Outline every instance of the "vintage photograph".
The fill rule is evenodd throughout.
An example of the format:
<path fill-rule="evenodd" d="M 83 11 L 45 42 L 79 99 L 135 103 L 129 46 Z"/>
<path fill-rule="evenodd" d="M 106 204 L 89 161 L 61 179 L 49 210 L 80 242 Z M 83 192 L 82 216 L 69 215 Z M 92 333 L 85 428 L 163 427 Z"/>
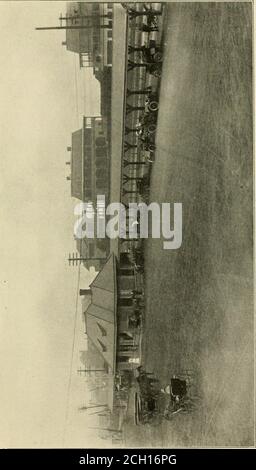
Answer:
<path fill-rule="evenodd" d="M 122 3 L 42 1 L 0 1 L 0 44 L 2 67 L 0 92 L 1 160 L 1 254 L 0 273 L 1 325 L 0 448 L 159 448 L 254 447 L 254 321 L 253 232 L 254 191 L 253 132 L 253 2 L 200 2 Z"/>

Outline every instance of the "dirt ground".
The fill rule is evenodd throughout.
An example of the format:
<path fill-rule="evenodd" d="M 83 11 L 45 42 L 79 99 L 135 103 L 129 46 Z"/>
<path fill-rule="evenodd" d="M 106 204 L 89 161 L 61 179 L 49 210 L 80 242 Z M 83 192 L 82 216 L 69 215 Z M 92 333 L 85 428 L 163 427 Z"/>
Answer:
<path fill-rule="evenodd" d="M 171 374 L 187 368 L 194 370 L 202 399 L 199 411 L 191 415 L 178 415 L 171 423 L 166 421 L 158 428 L 136 427 L 131 423 L 126 426 L 126 446 L 253 446 L 253 259 L 253 192 L 251 60 L 251 5 L 244 3 L 183 3 L 167 5 L 164 61 L 161 88 L 156 157 L 152 173 L 151 202 L 183 202 L 183 243 L 179 250 L 163 250 L 163 240 L 149 239 L 146 243 L 146 316 L 143 344 L 144 363 L 148 370 L 154 371 L 163 384 L 167 384 Z"/>

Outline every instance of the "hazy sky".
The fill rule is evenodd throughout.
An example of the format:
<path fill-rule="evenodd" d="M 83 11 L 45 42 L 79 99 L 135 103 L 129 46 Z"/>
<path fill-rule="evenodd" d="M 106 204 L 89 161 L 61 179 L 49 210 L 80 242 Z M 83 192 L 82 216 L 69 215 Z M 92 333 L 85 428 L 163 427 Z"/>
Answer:
<path fill-rule="evenodd" d="M 65 2 L 9 2 L 0 1 L 0 54 L 2 71 L 0 94 L 1 155 L 1 231 L 0 298 L 1 306 L 0 377 L 0 405 L 1 409 L 0 442 L 1 447 L 19 447 L 62 446 L 63 426 L 65 415 L 70 360 L 72 347 L 77 279 L 77 268 L 69 267 L 67 261 L 68 251 L 74 251 L 73 232 L 74 217 L 73 213 L 74 201 L 70 196 L 70 184 L 65 180 L 66 173 L 65 162 L 69 156 L 65 147 L 70 144 L 70 133 L 80 127 L 82 114 L 98 114 L 98 85 L 94 82 L 91 71 L 81 74 L 75 54 L 68 52 L 60 43 L 66 38 L 63 31 L 34 31 L 35 26 L 57 25 L 59 13 L 65 11 Z M 82 380 L 73 374 L 70 416 L 75 416 L 72 427 L 67 432 L 66 446 L 85 446 L 87 437 L 93 431 L 86 431 L 86 418 L 83 414 L 76 418 L 77 406 L 85 395 L 85 386 Z M 79 361 L 75 351 L 74 371 Z"/>

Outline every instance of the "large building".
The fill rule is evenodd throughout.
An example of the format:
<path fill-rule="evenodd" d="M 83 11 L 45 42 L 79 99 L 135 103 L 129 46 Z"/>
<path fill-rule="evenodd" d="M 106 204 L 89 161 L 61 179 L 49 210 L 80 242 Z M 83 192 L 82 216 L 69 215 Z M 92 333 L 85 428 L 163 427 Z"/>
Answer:
<path fill-rule="evenodd" d="M 111 135 L 111 97 L 112 77 L 113 49 L 112 45 L 113 23 L 113 3 L 108 3 L 71 2 L 67 4 L 66 17 L 62 17 L 67 27 L 73 26 L 84 27 L 84 29 L 66 29 L 66 41 L 62 44 L 70 51 L 79 55 L 79 59 L 80 67 L 91 67 L 96 78 L 100 83 L 101 105 L 101 115 L 105 119 L 107 127 L 109 142 Z"/>
<path fill-rule="evenodd" d="M 103 3 L 73 2 L 67 3 L 66 17 L 62 17 L 62 23 L 64 20 L 67 27 L 77 26 L 81 28 L 66 30 L 66 41 L 63 43 L 69 51 L 79 54 L 80 67 L 93 67 L 95 73 L 101 71 L 106 67 L 112 67 L 112 17 L 113 3 Z"/>
<path fill-rule="evenodd" d="M 96 203 L 97 195 L 105 195 L 107 202 L 109 195 L 109 173 L 110 157 L 109 146 L 106 128 L 103 117 L 84 117 L 82 128 L 72 133 L 72 140 L 70 149 L 71 153 L 71 196 L 85 202 L 91 202 Z"/>
<path fill-rule="evenodd" d="M 72 133 L 71 145 L 68 149 L 71 153 L 70 169 L 71 173 L 68 178 L 71 182 L 71 196 L 84 202 L 91 203 L 96 210 L 97 196 L 104 195 L 106 206 L 109 202 L 110 180 L 110 152 L 108 138 L 108 134 L 105 121 L 102 117 L 84 117 L 82 128 Z M 85 238 L 76 240 L 76 247 L 86 267 L 94 265 L 97 270 L 103 265 L 109 253 L 109 239 L 100 239 L 96 238 Z"/>
<path fill-rule="evenodd" d="M 130 373 L 133 369 L 138 367 L 140 360 L 140 324 L 139 320 L 140 304 L 140 294 L 137 288 L 134 267 L 129 261 L 123 253 L 118 264 L 115 255 L 110 254 L 102 269 L 91 284 L 89 289 L 80 290 L 80 294 L 86 296 L 90 296 L 91 302 L 84 313 L 85 317 L 87 334 L 88 338 L 93 344 L 100 354 L 108 372 L 108 405 L 111 411 L 115 406 L 115 379 L 117 374 L 121 374 Z"/>

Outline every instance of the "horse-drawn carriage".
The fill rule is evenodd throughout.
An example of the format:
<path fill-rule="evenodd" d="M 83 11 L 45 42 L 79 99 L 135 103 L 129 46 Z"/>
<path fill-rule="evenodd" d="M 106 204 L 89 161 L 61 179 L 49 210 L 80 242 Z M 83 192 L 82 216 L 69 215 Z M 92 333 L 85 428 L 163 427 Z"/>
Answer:
<path fill-rule="evenodd" d="M 135 395 L 135 421 L 137 425 L 143 425 L 148 424 L 155 425 L 160 424 L 161 418 L 158 402 L 160 391 L 159 380 L 155 378 L 150 374 L 146 373 L 141 367 L 137 369 L 138 371 L 138 375 L 137 379 L 138 389 Z"/>
<path fill-rule="evenodd" d="M 173 419 L 176 414 L 183 413 L 191 413 L 197 410 L 200 402 L 200 397 L 195 392 L 194 374 L 189 371 L 184 372 L 171 376 L 169 384 L 164 389 L 160 387 L 159 380 L 154 378 L 151 374 L 146 373 L 141 367 L 139 373 L 137 380 L 139 386 L 139 390 L 136 394 L 135 401 L 135 406 L 136 424 L 150 424 L 155 425 L 160 424 L 163 418 L 169 420 Z"/>

